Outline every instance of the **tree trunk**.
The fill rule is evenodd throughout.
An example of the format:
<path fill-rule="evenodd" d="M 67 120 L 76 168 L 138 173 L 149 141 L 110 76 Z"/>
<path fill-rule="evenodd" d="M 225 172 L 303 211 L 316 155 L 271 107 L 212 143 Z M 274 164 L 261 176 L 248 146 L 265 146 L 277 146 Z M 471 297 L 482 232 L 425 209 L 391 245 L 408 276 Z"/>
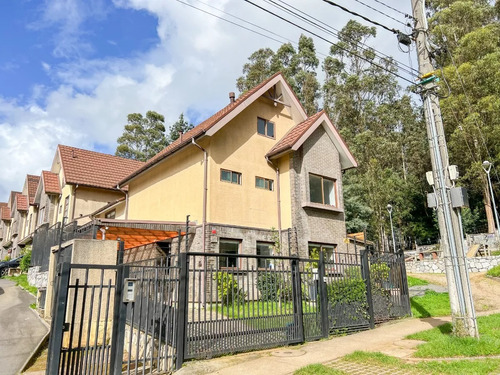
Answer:
<path fill-rule="evenodd" d="M 495 233 L 495 226 L 494 215 L 492 209 L 490 192 L 487 179 L 485 178 L 482 180 L 484 181 L 483 188 L 483 195 L 484 199 L 483 199 L 486 216 L 488 225 L 488 233 Z"/>

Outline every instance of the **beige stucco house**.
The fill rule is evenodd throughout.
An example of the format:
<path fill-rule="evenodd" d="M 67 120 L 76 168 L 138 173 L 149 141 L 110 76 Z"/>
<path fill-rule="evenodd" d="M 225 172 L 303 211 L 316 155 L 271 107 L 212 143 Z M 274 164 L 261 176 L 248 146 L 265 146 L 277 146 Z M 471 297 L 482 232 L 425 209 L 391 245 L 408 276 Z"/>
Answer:
<path fill-rule="evenodd" d="M 281 74 L 278 73 L 236 99 L 230 92 L 230 104 L 186 133 L 119 183 L 121 187 L 129 186 L 125 202 L 117 202 L 112 209 L 120 206 L 128 220 L 143 221 L 181 222 L 189 215 L 189 221 L 196 223 L 196 230 L 190 241 L 192 251 L 209 251 L 268 255 L 272 250 L 275 237 L 273 227 L 280 235 L 283 247 L 307 257 L 311 248 L 323 248 L 329 253 L 344 250 L 345 226 L 342 187 L 342 171 L 358 165 L 324 110 L 308 118 L 294 93 Z M 100 209 L 99 214 L 103 218 L 108 211 Z"/>

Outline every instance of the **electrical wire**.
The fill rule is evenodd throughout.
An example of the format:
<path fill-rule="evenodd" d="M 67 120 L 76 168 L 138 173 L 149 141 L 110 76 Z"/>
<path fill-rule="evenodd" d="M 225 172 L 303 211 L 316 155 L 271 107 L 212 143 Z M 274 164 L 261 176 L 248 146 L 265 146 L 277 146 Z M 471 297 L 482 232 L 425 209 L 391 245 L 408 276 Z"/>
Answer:
<path fill-rule="evenodd" d="M 284 17 L 277 14 L 249 0 L 243 0 L 246 2 L 286 22 L 326 42 L 333 45 L 334 43 L 326 38 L 299 25 L 289 20 Z M 338 48 L 369 63 L 370 64 L 379 68 L 407 82 L 413 85 L 414 82 L 403 76 L 381 65 L 376 63 L 369 59 L 363 56 L 350 51 L 346 48 L 337 45 Z"/>
<path fill-rule="evenodd" d="M 376 8 L 372 7 L 372 6 L 365 3 L 360 0 L 354 0 L 357 2 L 372 10 L 389 18 L 405 26 L 407 26 L 411 27 L 411 24 L 409 23 L 405 23 L 383 12 Z"/>
<path fill-rule="evenodd" d="M 371 23 L 393 33 L 397 35 L 397 34 L 402 33 L 402 32 L 396 29 L 390 28 L 380 23 L 358 13 L 353 11 L 330 0 L 322 0 L 327 3 L 329 3 L 328 4 L 339 8 L 346 12 L 363 19 L 366 21 Z"/>
<path fill-rule="evenodd" d="M 284 5 L 277 4 L 276 1 L 270 0 L 263 0 L 277 7 L 317 28 L 335 37 L 340 40 L 343 39 L 339 36 L 340 31 L 327 24 L 320 20 L 281 0 L 277 0 Z M 390 59 L 399 69 L 404 71 L 411 75 L 418 77 L 418 70 L 414 69 L 413 67 L 399 61 L 388 55 L 369 47 L 364 43 L 349 39 L 350 42 L 357 45 L 364 51 L 369 49 L 375 52 L 378 58 Z M 290 8 L 297 12 L 295 12 L 289 9 Z M 285 4 L 289 8 L 285 8 Z"/>
<path fill-rule="evenodd" d="M 405 16 L 405 18 L 412 19 L 410 20 L 415 20 L 415 18 L 411 15 L 405 13 L 381 1 L 377 0 L 372 0 L 388 8 Z"/>

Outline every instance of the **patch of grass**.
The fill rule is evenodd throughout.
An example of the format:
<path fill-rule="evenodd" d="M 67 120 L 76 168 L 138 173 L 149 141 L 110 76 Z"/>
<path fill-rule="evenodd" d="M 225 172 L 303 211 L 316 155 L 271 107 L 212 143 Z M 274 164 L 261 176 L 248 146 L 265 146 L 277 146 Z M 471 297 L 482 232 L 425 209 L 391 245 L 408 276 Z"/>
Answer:
<path fill-rule="evenodd" d="M 38 289 L 36 287 L 29 285 L 27 278 L 27 274 L 22 274 L 18 276 L 6 276 L 5 278 L 15 282 L 16 284 L 17 285 L 21 287 L 36 297 Z"/>
<path fill-rule="evenodd" d="M 492 251 L 491 254 L 493 256 L 500 256 L 500 250 L 494 250 L 496 251 Z"/>
<path fill-rule="evenodd" d="M 346 374 L 345 372 L 327 367 L 321 364 L 313 364 L 304 367 L 294 372 L 294 375 L 342 375 Z"/>
<path fill-rule="evenodd" d="M 487 271 L 487 275 L 489 276 L 496 277 L 500 277 L 500 265 L 498 265 L 494 267 Z"/>
<path fill-rule="evenodd" d="M 423 296 L 415 296 L 410 299 L 411 309 L 414 317 L 419 318 L 429 317 L 444 316 L 450 315 L 451 313 L 449 297 L 448 293 L 438 293 L 431 290 L 427 290 Z"/>
<path fill-rule="evenodd" d="M 415 277 L 409 276 L 407 276 L 408 284 L 409 287 L 416 286 L 424 285 L 428 285 L 429 283 L 428 281 L 420 279 Z"/>
<path fill-rule="evenodd" d="M 413 373 L 438 374 L 456 374 L 465 375 L 471 374 L 484 375 L 493 373 L 500 368 L 500 359 L 485 359 L 474 361 L 469 360 L 447 361 L 428 361 L 415 364 L 408 364 L 397 358 L 385 355 L 381 353 L 361 352 L 358 351 L 344 357 L 343 360 L 351 362 L 357 362 L 365 364 L 369 364 L 388 369 L 394 369 L 403 370 L 409 374 Z"/>
<path fill-rule="evenodd" d="M 468 337 L 456 337 L 451 335 L 452 331 L 452 327 L 450 323 L 428 330 L 408 336 L 407 338 L 427 341 L 427 343 L 418 346 L 415 355 L 417 357 L 450 357 L 467 356 L 465 357 L 496 355 L 500 354 L 500 314 L 493 314 L 493 315 L 477 318 L 479 332 L 480 336 L 479 340 Z"/>

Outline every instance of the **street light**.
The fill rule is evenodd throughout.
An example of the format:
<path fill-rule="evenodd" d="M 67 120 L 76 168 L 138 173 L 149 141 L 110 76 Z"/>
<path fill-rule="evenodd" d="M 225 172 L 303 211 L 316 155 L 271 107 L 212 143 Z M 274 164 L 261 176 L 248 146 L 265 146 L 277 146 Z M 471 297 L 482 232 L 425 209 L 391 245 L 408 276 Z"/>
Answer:
<path fill-rule="evenodd" d="M 488 178 L 489 188 L 491 197 L 492 205 L 491 204 L 495 217 L 495 221 L 497 232 L 500 236 L 500 229 L 498 216 L 496 206 L 492 185 L 490 177 L 490 172 L 492 165 L 493 164 L 488 161 L 483 161 L 482 166 L 483 169 L 486 173 Z"/>
<path fill-rule="evenodd" d="M 389 214 L 390 220 L 392 237 L 393 245 L 393 252 L 396 253 L 396 247 L 394 231 L 392 217 L 392 205 L 390 204 L 388 204 L 387 207 L 386 207 Z"/>

